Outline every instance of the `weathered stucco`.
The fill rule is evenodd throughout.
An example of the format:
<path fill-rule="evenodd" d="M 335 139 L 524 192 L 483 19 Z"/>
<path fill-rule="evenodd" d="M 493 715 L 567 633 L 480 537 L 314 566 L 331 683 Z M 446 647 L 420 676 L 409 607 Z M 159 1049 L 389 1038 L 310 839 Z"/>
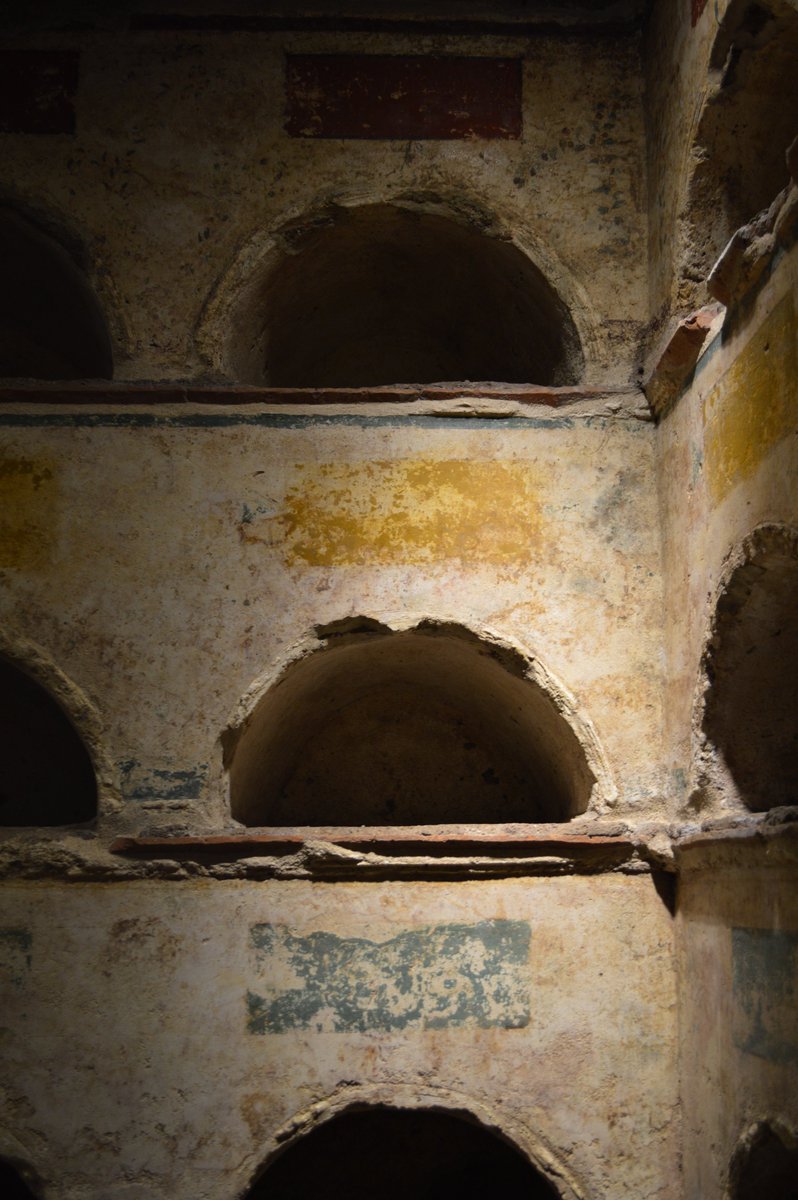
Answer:
<path fill-rule="evenodd" d="M 666 705 L 675 759 L 692 761 L 698 752 L 706 683 L 700 664 L 709 640 L 723 585 L 740 556 L 745 539 L 760 527 L 775 526 L 788 532 L 798 524 L 796 477 L 796 328 L 794 314 L 796 258 L 794 250 L 780 262 L 762 288 L 728 319 L 699 361 L 689 393 L 659 428 L 665 571 L 668 609 L 669 697 Z M 693 795 L 694 802 L 702 811 L 709 797 Z M 692 784 L 685 778 L 687 801 Z M 738 804 L 731 795 L 725 803 Z"/>
<path fill-rule="evenodd" d="M 35 138 L 8 135 L 16 166 L 6 186 L 9 197 L 62 218 L 91 246 L 94 278 L 114 328 L 117 379 L 192 378 L 215 368 L 193 343 L 196 327 L 207 345 L 211 321 L 217 349 L 241 288 L 253 280 L 279 229 L 333 203 L 355 204 L 406 198 L 412 205 L 450 210 L 468 225 L 512 231 L 591 335 L 589 378 L 625 383 L 633 372 L 635 341 L 627 333 L 644 325 L 644 262 L 637 249 L 643 236 L 641 175 L 642 133 L 637 37 L 491 38 L 489 54 L 524 58 L 525 118 L 522 138 L 510 141 L 352 141 L 328 140 L 291 139 L 282 131 L 284 54 L 347 52 L 402 54 L 419 50 L 418 38 L 371 34 L 356 37 L 305 32 L 207 34 L 139 33 L 120 39 L 113 31 L 26 38 L 30 43 L 82 51 L 74 137 L 52 140 L 45 156 Z M 423 40 L 423 51 L 468 56 L 486 53 L 480 38 L 433 36 Z M 566 221 L 550 198 L 567 194 L 573 206 Z"/>
<path fill-rule="evenodd" d="M 123 13 L 9 18 L 0 43 L 0 258 L 0 584 L 0 822 L 0 1190 L 24 1179 L 38 1200 L 279 1200 L 298 1158 L 395 1112 L 443 1114 L 414 1166 L 436 1196 L 436 1128 L 449 1189 L 461 1196 L 466 1135 L 512 1151 L 532 1200 L 778 1200 L 798 1147 L 795 862 L 798 499 L 795 150 L 786 151 L 798 12 L 789 0 L 465 5 L 350 4 L 351 12 L 214 12 L 205 4 L 129 4 Z M 54 710 L 80 751 L 74 773 L 46 731 Z M 342 1197 L 353 1180 L 339 1161 L 324 1187 Z M 403 1139 L 385 1168 L 399 1181 L 411 1153 Z"/>
<path fill-rule="evenodd" d="M 685 1195 L 726 1195 L 733 1182 L 735 1153 L 752 1127 L 768 1119 L 786 1138 L 787 1146 L 794 1147 L 796 1124 L 794 1077 L 798 1051 L 795 993 L 798 970 L 798 913 L 795 902 L 795 839 L 740 839 L 730 846 L 716 845 L 706 836 L 683 846 L 678 929 L 681 989 L 682 1063 L 686 1174 Z"/>
<path fill-rule="evenodd" d="M 650 424 L 611 415 L 494 420 L 203 411 L 92 414 L 59 410 L 30 428 L 30 413 L 0 412 L 9 462 L 37 462 L 45 488 L 58 489 L 60 518 L 24 508 L 15 532 L 15 508 L 6 512 L 9 546 L 41 537 L 38 568 L 6 563 L 16 587 L 3 595 L 7 628 L 40 643 L 89 696 L 103 715 L 102 750 L 117 763 L 119 789 L 133 801 L 127 824 L 142 820 L 137 800 L 195 822 L 210 803 L 214 822 L 224 821 L 225 800 L 207 793 L 221 760 L 220 737 L 238 701 L 256 678 L 279 662 L 287 648 L 318 626 L 362 613 L 373 618 L 455 618 L 518 640 L 562 680 L 595 728 L 613 774 L 623 773 L 624 807 L 646 812 L 658 804 L 665 788 L 660 745 L 661 587 Z M 23 503 L 32 491 L 28 467 L 16 476 Z M 179 780 L 193 781 L 183 798 L 172 789 Z"/>
<path fill-rule="evenodd" d="M 89 1186 L 93 1195 L 145 1196 L 156 1186 L 164 1196 L 234 1196 L 278 1147 L 344 1106 L 368 1099 L 413 1106 L 469 1109 L 498 1123 L 545 1167 L 547 1152 L 562 1168 L 562 1196 L 606 1194 L 674 1195 L 676 1083 L 672 1055 L 675 1012 L 671 917 L 649 878 L 606 878 L 598 895 L 591 880 L 378 885 L 302 883 L 185 885 L 164 883 L 59 887 L 28 885 L 9 890 L 4 901 L 4 924 L 31 940 L 11 949 L 3 1002 L 7 1078 L 15 1080 L 6 1099 L 14 1140 L 1 1150 L 34 1152 L 39 1173 L 57 1196 Z M 289 1028 L 269 1030 L 253 1024 L 247 994 L 297 986 L 296 966 L 258 953 L 264 919 L 299 940 L 327 935 L 385 948 L 404 939 L 406 968 L 423 980 L 427 1006 L 448 1002 L 458 963 L 429 929 L 480 930 L 483 921 L 523 928 L 524 936 L 508 951 L 515 993 L 502 1003 L 509 1020 L 484 1021 L 475 992 L 482 968 L 471 950 L 459 1021 L 369 1022 L 390 979 L 378 966 L 364 974 L 356 959 L 340 969 L 338 988 L 360 981 L 349 1017 L 324 1008 Z M 111 1042 L 101 1035 L 102 1026 L 118 1032 Z M 25 1030 L 40 1030 L 30 1043 Z"/>

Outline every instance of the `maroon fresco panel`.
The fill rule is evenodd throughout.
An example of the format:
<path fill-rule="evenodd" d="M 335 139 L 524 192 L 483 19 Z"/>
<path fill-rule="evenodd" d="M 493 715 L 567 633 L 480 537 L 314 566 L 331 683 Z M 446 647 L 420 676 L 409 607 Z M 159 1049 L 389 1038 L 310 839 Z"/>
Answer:
<path fill-rule="evenodd" d="M 522 125 L 522 61 L 516 58 L 376 55 L 288 55 L 286 65 L 286 131 L 291 137 L 411 140 L 434 139 L 511 139 L 520 137 Z"/>
<path fill-rule="evenodd" d="M 66 134 L 75 132 L 74 100 L 78 81 L 78 51 L 1 50 L 0 55 L 0 133 L 51 134 Z"/>
<path fill-rule="evenodd" d="M 692 0 L 691 15 L 691 21 L 693 28 L 697 24 L 706 6 L 707 0 Z"/>

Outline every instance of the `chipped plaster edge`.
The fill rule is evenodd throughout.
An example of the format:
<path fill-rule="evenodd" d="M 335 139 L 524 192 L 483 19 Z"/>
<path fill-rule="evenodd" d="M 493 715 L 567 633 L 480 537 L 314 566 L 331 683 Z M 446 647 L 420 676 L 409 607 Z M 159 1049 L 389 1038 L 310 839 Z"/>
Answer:
<path fill-rule="evenodd" d="M 714 748 L 704 728 L 712 685 L 712 663 L 717 647 L 719 607 L 737 572 L 769 550 L 780 546 L 798 560 L 798 528 L 787 522 L 772 521 L 759 524 L 729 549 L 722 562 L 716 584 L 708 599 L 708 611 L 692 707 L 690 773 L 685 810 L 689 813 L 699 812 L 705 819 L 730 813 L 752 815 L 750 810 L 741 801 L 733 802 L 729 797 L 729 783 L 720 778 L 717 766 L 712 763 Z"/>
<path fill-rule="evenodd" d="M 116 768 L 106 749 L 104 741 L 105 726 L 101 714 L 83 690 L 65 674 L 48 652 L 27 638 L 6 626 L 0 626 L 0 656 L 32 678 L 63 710 L 89 754 L 97 783 L 97 820 L 114 815 L 124 808 Z"/>
<path fill-rule="evenodd" d="M 476 1123 L 486 1132 L 509 1145 L 535 1168 L 550 1183 L 561 1200 L 585 1200 L 587 1193 L 572 1170 L 555 1153 L 548 1141 L 528 1124 L 471 1095 L 426 1082 L 416 1080 L 411 1082 L 359 1083 L 342 1082 L 333 1092 L 313 1102 L 287 1119 L 273 1134 L 265 1153 L 253 1163 L 255 1156 L 250 1157 L 248 1187 L 263 1174 L 282 1153 L 300 1143 L 304 1137 L 326 1122 L 353 1112 L 376 1108 L 436 1113 L 459 1116 Z"/>
<path fill-rule="evenodd" d="M 297 664 L 315 654 L 328 652 L 343 635 L 357 636 L 369 633 L 385 636 L 413 631 L 423 635 L 447 634 L 476 642 L 493 651 L 505 670 L 534 685 L 545 695 L 572 731 L 594 780 L 584 816 L 601 816 L 612 810 L 618 801 L 618 790 L 605 752 L 593 722 L 564 683 L 549 669 L 535 652 L 517 640 L 486 625 L 471 623 L 447 613 L 381 611 L 351 615 L 338 621 L 315 627 L 299 637 L 250 684 L 233 709 L 213 748 L 209 781 L 209 812 L 218 824 L 239 826 L 231 815 L 229 769 L 229 760 L 237 742 L 260 702 Z"/>
<path fill-rule="evenodd" d="M 228 354 L 235 320 L 263 284 L 281 256 L 288 251 L 284 234 L 299 226 L 329 219 L 336 209 L 350 209 L 379 204 L 439 216 L 461 225 L 470 223 L 487 237 L 511 243 L 538 269 L 568 313 L 576 331 L 581 359 L 580 386 L 592 386 L 611 363 L 612 350 L 602 335 L 600 318 L 584 286 L 548 245 L 539 239 L 532 228 L 520 217 L 510 232 L 505 219 L 499 218 L 487 201 L 446 186 L 422 203 L 412 192 L 381 187 L 344 192 L 322 192 L 301 206 L 289 207 L 267 227 L 255 230 L 243 242 L 217 278 L 195 324 L 192 341 L 197 355 L 206 372 L 216 378 L 231 379 L 234 373 Z"/>

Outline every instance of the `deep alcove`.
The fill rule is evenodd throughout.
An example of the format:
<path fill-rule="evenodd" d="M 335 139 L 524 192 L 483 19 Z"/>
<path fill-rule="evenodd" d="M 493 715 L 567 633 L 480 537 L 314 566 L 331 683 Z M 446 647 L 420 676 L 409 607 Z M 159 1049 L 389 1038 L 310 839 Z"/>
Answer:
<path fill-rule="evenodd" d="M 286 252 L 248 303 L 234 338 L 233 366 L 241 381 L 284 387 L 341 387 L 467 380 L 571 384 L 581 378 L 582 358 L 577 332 L 565 305 L 537 267 L 510 241 L 487 235 L 476 227 L 434 214 L 378 204 L 349 209 L 342 208 L 292 233 Z"/>
<path fill-rule="evenodd" d="M 376 1108 L 346 1113 L 327 1122 L 299 1140 L 270 1165 L 247 1194 L 246 1200 L 305 1200 L 311 1196 L 327 1196 L 334 1200 L 475 1200 L 493 1196 L 511 1200 L 556 1200 L 557 1193 L 539 1172 L 508 1143 L 475 1122 L 440 1112 Z"/>
<path fill-rule="evenodd" d="M 4 736 L 2 766 L 0 773 L 0 826 L 57 826 L 87 822 L 97 814 L 97 790 L 94 772 L 88 752 L 64 711 L 42 686 L 22 670 L 7 661 L 0 659 L 0 724 Z"/>
<path fill-rule="evenodd" d="M 111 378 L 113 373 L 111 342 L 101 306 L 74 259 L 56 239 L 11 208 L 0 206 L 0 259 L 3 265 L 3 288 L 0 294 L 0 377 L 17 377 L 41 379 Z"/>
<path fill-rule="evenodd" d="M 242 728 L 232 734 L 227 746 L 233 816 L 246 825 L 393 825 L 564 821 L 587 808 L 594 779 L 577 736 L 545 690 L 524 674 L 520 656 L 505 653 L 454 626 L 433 631 L 375 632 L 336 637 L 329 646 L 293 664 L 260 701 Z"/>
<path fill-rule="evenodd" d="M 733 0 L 726 11 L 713 49 L 710 68 L 715 85 L 700 119 L 694 150 L 697 165 L 690 184 L 690 262 L 696 278 L 704 279 L 733 233 L 769 206 L 790 180 L 784 154 L 796 135 L 795 115 L 798 110 L 798 14 L 786 0 L 769 0 L 768 6 L 748 0 Z"/>
<path fill-rule="evenodd" d="M 714 636 L 708 659 L 708 674 L 711 684 L 706 707 L 704 727 L 709 742 L 722 757 L 740 800 L 751 810 L 762 811 L 778 805 L 794 804 L 798 796 L 798 560 L 793 542 L 775 531 L 758 534 L 753 542 L 751 557 L 734 571 L 718 602 Z"/>
<path fill-rule="evenodd" d="M 733 1200 L 798 1200 L 798 1147 L 794 1144 L 788 1145 L 768 1123 L 763 1123 L 758 1128 L 748 1144 L 736 1156 L 732 1164 L 730 1196 Z"/>
<path fill-rule="evenodd" d="M 10 1163 L 0 1160 L 0 1197 L 4 1200 L 35 1200 L 34 1194 L 18 1172 Z"/>

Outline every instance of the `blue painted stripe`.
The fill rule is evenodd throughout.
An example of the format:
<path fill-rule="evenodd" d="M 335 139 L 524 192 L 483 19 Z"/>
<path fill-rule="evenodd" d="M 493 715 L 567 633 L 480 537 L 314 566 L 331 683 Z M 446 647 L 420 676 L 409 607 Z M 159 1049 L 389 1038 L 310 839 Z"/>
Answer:
<path fill-rule="evenodd" d="M 451 431 L 455 429 L 483 430 L 524 429 L 571 429 L 578 426 L 603 430 L 614 418 L 599 416 L 570 417 L 562 416 L 548 418 L 534 417 L 438 417 L 430 415 L 371 415 L 339 414 L 333 415 L 197 413 L 173 414 L 130 412 L 89 413 L 82 411 L 67 413 L 0 412 L 0 427 L 13 428 L 176 428 L 200 429 L 252 427 L 257 428 L 300 429 L 324 426 L 339 426 L 361 428 L 376 427 L 413 427 Z M 647 422 L 631 422 L 625 427 L 636 431 L 646 426 Z"/>

